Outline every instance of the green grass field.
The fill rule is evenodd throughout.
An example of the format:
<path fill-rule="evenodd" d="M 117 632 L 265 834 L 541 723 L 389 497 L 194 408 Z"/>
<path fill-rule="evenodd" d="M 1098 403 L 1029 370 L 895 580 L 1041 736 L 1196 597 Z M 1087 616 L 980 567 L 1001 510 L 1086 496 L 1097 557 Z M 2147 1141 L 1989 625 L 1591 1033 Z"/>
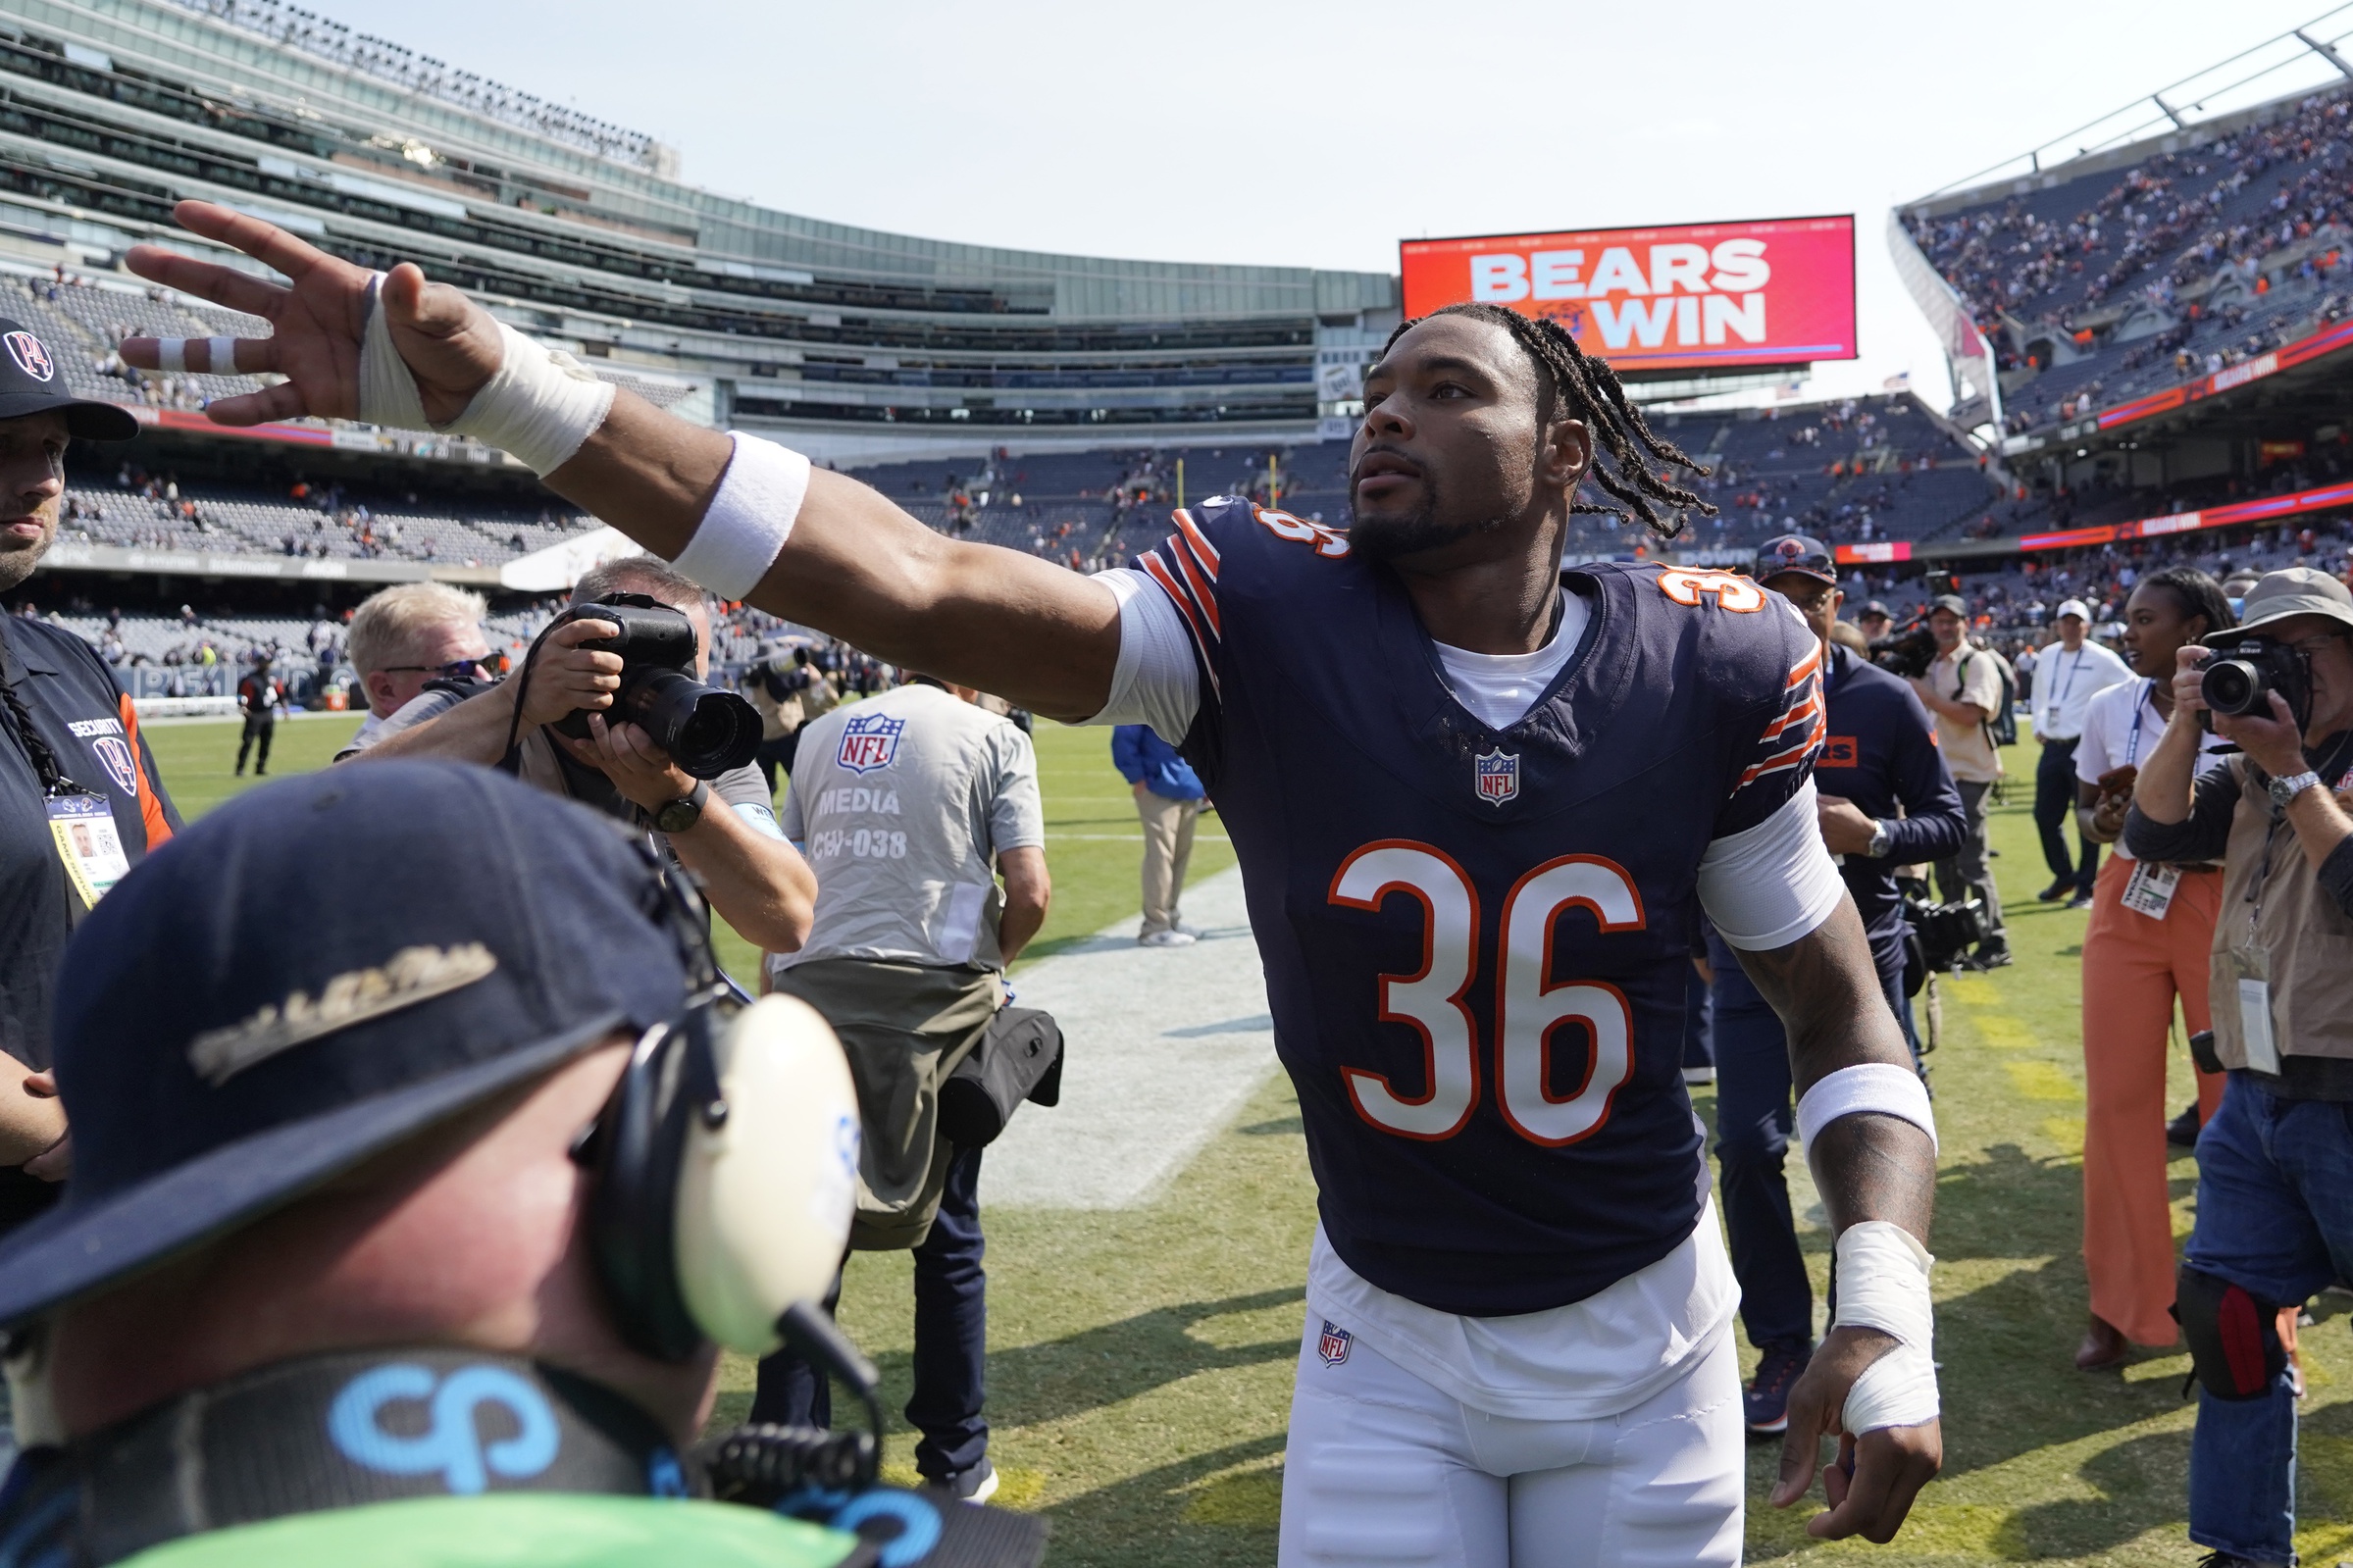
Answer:
<path fill-rule="evenodd" d="M 2076 964 L 2086 916 L 2032 902 L 2046 879 L 2021 790 L 1995 820 L 2017 966 L 1944 986 L 1945 1045 L 1933 1059 L 1943 1153 L 1936 1237 L 1947 1464 L 1895 1547 L 1816 1543 L 1803 1534 L 1804 1508 L 1783 1514 L 1763 1506 L 1776 1449 L 1751 1450 L 1751 1560 L 1871 1558 L 1908 1564 L 2191 1564 L 2198 1556 L 2182 1533 L 2191 1407 L 2179 1397 L 2187 1356 L 2148 1355 L 2119 1374 L 2078 1375 L 2069 1360 L 2085 1311 L 2078 1240 L 2082 1110 Z M 990 1220 L 992 1297 L 991 1411 L 1005 1501 L 1052 1519 L 1057 1564 L 1241 1565 L 1272 1562 L 1284 1432 L 1313 1204 L 1294 1096 L 1278 1077 L 1151 1209 L 1122 1213 L 994 1212 Z M 1042 727 L 1039 743 L 1057 895 L 1039 952 L 1134 912 L 1138 833 L 1102 733 Z M 2353 1346 L 2342 1315 L 2306 1332 L 2300 1548 L 2308 1564 L 2353 1557 Z M 904 1253 L 853 1259 L 843 1321 L 882 1365 L 893 1403 L 905 1398 L 910 1321 Z M 194 724 L 148 731 L 169 785 L 190 818 L 233 792 L 234 725 Z M 340 718 L 280 727 L 281 772 L 321 765 L 349 730 Z M 731 1361 L 723 1377 L 722 1421 L 747 1405 L 750 1366 Z M 2177 1232 L 2187 1232 L 2195 1162 L 2181 1155 L 2172 1165 Z M 1819 1289 L 1827 1260 L 1827 1234 L 1817 1227 L 1806 1238 Z M 1203 839 L 1197 876 L 1230 865 L 1230 850 Z M 2187 1057 L 2177 1058 L 2173 1106 L 2189 1099 Z"/>

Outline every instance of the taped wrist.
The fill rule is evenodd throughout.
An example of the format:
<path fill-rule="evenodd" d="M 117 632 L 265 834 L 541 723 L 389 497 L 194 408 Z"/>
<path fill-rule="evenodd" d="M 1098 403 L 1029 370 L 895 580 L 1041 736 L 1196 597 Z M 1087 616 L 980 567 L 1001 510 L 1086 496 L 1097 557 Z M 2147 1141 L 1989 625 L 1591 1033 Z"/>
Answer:
<path fill-rule="evenodd" d="M 1898 1345 L 1866 1368 L 1852 1386 L 1842 1414 L 1845 1431 L 1858 1437 L 1874 1430 L 1917 1425 L 1938 1418 L 1940 1407 L 1933 1356 L 1933 1311 L 1928 1279 L 1933 1260 L 1917 1239 L 1890 1221 L 1865 1221 L 1846 1228 L 1835 1243 L 1838 1305 L 1833 1327 L 1868 1328 L 1896 1339 Z"/>
<path fill-rule="evenodd" d="M 569 460 L 607 416 L 616 391 L 568 355 L 550 350 L 500 323 L 501 366 L 454 422 L 435 426 L 427 420 L 413 376 L 396 349 L 382 301 L 383 273 L 371 279 L 360 362 L 360 419 L 369 423 L 400 429 L 443 430 L 468 436 L 505 451 L 542 477 Z"/>
<path fill-rule="evenodd" d="M 1868 1063 L 1842 1068 L 1818 1080 L 1800 1100 L 1795 1117 L 1800 1140 L 1810 1145 L 1828 1123 L 1845 1116 L 1867 1112 L 1893 1116 L 1913 1123 L 1928 1135 L 1934 1147 L 1937 1138 L 1932 1108 L 1924 1086 L 1913 1069 L 1885 1063 Z"/>
<path fill-rule="evenodd" d="M 672 565 L 682 574 L 727 600 L 744 599 L 767 573 L 787 541 L 809 487 L 812 466 L 804 455 L 759 437 L 733 432 L 734 455 L 697 530 Z"/>

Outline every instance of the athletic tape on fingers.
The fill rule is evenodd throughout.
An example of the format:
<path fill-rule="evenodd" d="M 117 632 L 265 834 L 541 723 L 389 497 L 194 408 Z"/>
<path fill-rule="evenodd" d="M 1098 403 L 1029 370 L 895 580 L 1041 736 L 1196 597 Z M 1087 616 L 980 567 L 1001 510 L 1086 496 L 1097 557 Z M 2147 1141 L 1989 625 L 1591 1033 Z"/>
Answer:
<path fill-rule="evenodd" d="M 183 338 L 159 338 L 158 343 L 158 372 L 170 374 L 185 374 L 185 345 L 187 340 Z"/>
<path fill-rule="evenodd" d="M 1928 1278 L 1933 1259 L 1912 1234 L 1888 1221 L 1865 1221 L 1846 1228 L 1835 1243 L 1837 1306 L 1833 1327 L 1869 1328 L 1898 1340 L 1898 1345 L 1866 1368 L 1851 1387 L 1842 1414 L 1845 1431 L 1859 1437 L 1870 1431 L 1920 1424 L 1938 1418 L 1940 1406 L 1933 1357 L 1933 1310 Z"/>
<path fill-rule="evenodd" d="M 805 455 L 758 437 L 733 432 L 734 453 L 720 486 L 691 541 L 672 564 L 682 574 L 726 599 L 741 600 L 761 581 L 787 541 L 810 483 L 811 464 Z"/>
<path fill-rule="evenodd" d="M 207 374 L 218 375 L 236 375 L 235 356 L 236 339 L 230 336 L 212 336 L 207 341 Z"/>

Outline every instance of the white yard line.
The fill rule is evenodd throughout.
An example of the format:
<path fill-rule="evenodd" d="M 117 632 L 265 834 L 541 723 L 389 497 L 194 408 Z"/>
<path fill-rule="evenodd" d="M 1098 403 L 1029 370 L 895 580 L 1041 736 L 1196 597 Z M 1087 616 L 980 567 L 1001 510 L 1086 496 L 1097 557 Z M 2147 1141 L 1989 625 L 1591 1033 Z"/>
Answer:
<path fill-rule="evenodd" d="M 1186 889 L 1183 916 L 1205 935 L 1193 946 L 1168 949 L 1139 947 L 1134 916 L 1013 976 L 1018 1003 L 1051 1011 L 1064 1031 L 1067 1052 L 1059 1106 L 1025 1106 L 985 1155 L 982 1196 L 987 1204 L 1025 1208 L 1120 1209 L 1146 1205 L 1233 1117 L 1277 1065 L 1258 954 L 1249 928 L 1238 871 L 1225 871 Z"/>

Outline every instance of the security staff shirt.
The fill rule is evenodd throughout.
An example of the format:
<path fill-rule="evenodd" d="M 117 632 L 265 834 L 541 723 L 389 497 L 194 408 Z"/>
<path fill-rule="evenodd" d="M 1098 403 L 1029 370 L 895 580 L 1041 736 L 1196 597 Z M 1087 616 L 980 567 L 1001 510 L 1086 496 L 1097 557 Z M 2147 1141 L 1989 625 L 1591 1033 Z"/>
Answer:
<path fill-rule="evenodd" d="M 109 803 L 126 855 L 133 869 L 181 825 L 139 734 L 136 711 L 93 650 L 76 634 L 40 621 L 0 613 L 0 638 L 7 642 L 7 664 L 35 730 L 79 792 L 102 797 Z M 79 905 L 51 832 L 41 779 L 10 706 L 0 702 L 0 1049 L 37 1071 L 49 1067 L 52 986 Z"/>

